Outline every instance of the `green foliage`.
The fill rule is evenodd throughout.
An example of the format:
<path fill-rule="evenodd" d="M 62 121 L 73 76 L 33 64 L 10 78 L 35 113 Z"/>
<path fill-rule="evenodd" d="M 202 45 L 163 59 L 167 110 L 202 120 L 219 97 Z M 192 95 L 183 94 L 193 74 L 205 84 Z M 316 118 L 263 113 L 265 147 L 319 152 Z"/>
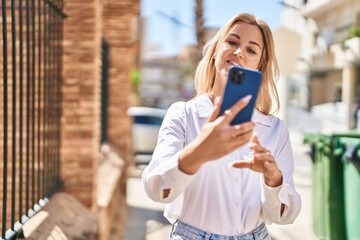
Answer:
<path fill-rule="evenodd" d="M 130 79 L 133 86 L 133 87 L 137 88 L 140 83 L 141 79 L 141 75 L 139 70 L 135 68 L 136 69 L 132 69 L 130 73 Z"/>
<path fill-rule="evenodd" d="M 350 39 L 356 37 L 360 37 L 360 27 L 352 27 L 349 29 L 349 33 L 347 39 Z"/>
<path fill-rule="evenodd" d="M 360 37 L 360 27 L 352 27 L 350 30 L 350 32 L 349 37 L 351 38 L 356 37 Z"/>
<path fill-rule="evenodd" d="M 360 37 L 360 27 L 358 26 L 354 26 L 356 27 L 350 27 L 348 33 L 349 34 L 345 37 L 346 38 L 342 40 L 341 43 L 342 46 L 345 46 L 345 41 L 349 39 L 355 38 L 356 37 Z"/>

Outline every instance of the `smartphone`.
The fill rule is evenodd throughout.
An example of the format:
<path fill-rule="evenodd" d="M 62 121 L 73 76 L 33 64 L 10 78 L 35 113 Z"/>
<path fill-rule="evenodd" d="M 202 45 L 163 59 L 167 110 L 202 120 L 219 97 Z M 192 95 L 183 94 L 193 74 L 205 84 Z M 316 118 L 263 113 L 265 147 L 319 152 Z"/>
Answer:
<path fill-rule="evenodd" d="M 229 71 L 228 75 L 228 79 L 226 84 L 220 112 L 220 115 L 224 114 L 225 111 L 229 109 L 239 100 L 247 95 L 251 95 L 252 97 L 248 105 L 238 113 L 231 123 L 231 125 L 239 124 L 245 122 L 250 121 L 254 110 L 258 94 L 261 84 L 262 78 L 262 74 L 260 71 L 252 70 L 245 68 L 237 66 L 232 66 Z"/>

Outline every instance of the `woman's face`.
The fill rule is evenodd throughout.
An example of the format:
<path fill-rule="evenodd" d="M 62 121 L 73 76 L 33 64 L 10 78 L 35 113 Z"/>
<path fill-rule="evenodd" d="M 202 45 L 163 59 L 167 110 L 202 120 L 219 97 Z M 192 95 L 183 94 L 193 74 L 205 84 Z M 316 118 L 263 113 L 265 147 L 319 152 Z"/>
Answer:
<path fill-rule="evenodd" d="M 246 23 L 241 22 L 237 23 L 233 26 L 225 37 L 223 42 L 220 42 L 215 57 L 215 66 L 216 70 L 215 83 L 214 87 L 220 86 L 223 88 L 227 80 L 228 72 L 232 65 L 237 65 L 254 70 L 258 70 L 259 63 L 262 55 L 264 45 L 262 35 L 260 30 L 257 26 Z"/>

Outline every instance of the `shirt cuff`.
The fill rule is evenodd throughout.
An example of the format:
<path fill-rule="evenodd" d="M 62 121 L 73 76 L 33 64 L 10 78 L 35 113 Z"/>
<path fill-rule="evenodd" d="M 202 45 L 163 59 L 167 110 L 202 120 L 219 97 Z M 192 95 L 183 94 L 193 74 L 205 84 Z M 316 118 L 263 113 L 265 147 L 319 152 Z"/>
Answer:
<path fill-rule="evenodd" d="M 194 175 L 187 174 L 180 170 L 179 167 L 179 153 L 175 154 L 172 158 L 165 162 L 161 165 L 161 177 L 163 181 L 164 187 L 163 185 L 163 189 L 184 189 L 188 184 L 194 177 Z"/>
<path fill-rule="evenodd" d="M 266 202 L 267 205 L 275 206 L 279 205 L 280 197 L 279 199 L 279 194 L 283 185 L 281 185 L 277 187 L 271 187 L 266 185 L 264 181 L 263 182 L 263 201 Z"/>
<path fill-rule="evenodd" d="M 280 202 L 288 206 L 290 201 L 289 198 L 289 193 L 291 196 L 293 188 L 292 185 L 283 181 L 281 185 L 277 187 L 271 187 L 265 184 L 265 182 L 263 179 L 263 189 L 264 189 L 263 193 L 264 201 L 268 204 L 273 206 L 277 206 Z"/>

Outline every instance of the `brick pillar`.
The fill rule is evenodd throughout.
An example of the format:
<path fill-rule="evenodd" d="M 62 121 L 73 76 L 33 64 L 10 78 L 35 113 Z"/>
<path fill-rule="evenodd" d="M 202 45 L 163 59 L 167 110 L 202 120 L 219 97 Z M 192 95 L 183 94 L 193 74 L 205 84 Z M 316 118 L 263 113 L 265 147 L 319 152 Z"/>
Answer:
<path fill-rule="evenodd" d="M 64 22 L 64 41 L 63 74 L 62 101 L 63 113 L 61 121 L 62 126 L 61 151 L 61 176 L 64 182 L 64 190 L 79 199 L 84 205 L 89 207 L 93 205 L 94 200 L 93 195 L 96 190 L 94 180 L 94 174 L 97 168 L 98 162 L 97 158 L 100 147 L 100 75 L 101 71 L 100 67 L 101 53 L 101 0 L 64 0 L 64 11 L 68 16 Z"/>
<path fill-rule="evenodd" d="M 103 29 L 103 34 L 109 45 L 109 62 L 110 60 L 108 95 L 109 106 L 108 111 L 108 141 L 119 150 L 127 160 L 129 156 L 130 132 L 131 123 L 130 118 L 125 114 L 130 104 L 131 88 L 130 75 L 131 69 L 137 67 L 139 51 L 138 28 L 140 9 L 140 0 L 108 0 L 104 2 L 102 15 Z"/>

